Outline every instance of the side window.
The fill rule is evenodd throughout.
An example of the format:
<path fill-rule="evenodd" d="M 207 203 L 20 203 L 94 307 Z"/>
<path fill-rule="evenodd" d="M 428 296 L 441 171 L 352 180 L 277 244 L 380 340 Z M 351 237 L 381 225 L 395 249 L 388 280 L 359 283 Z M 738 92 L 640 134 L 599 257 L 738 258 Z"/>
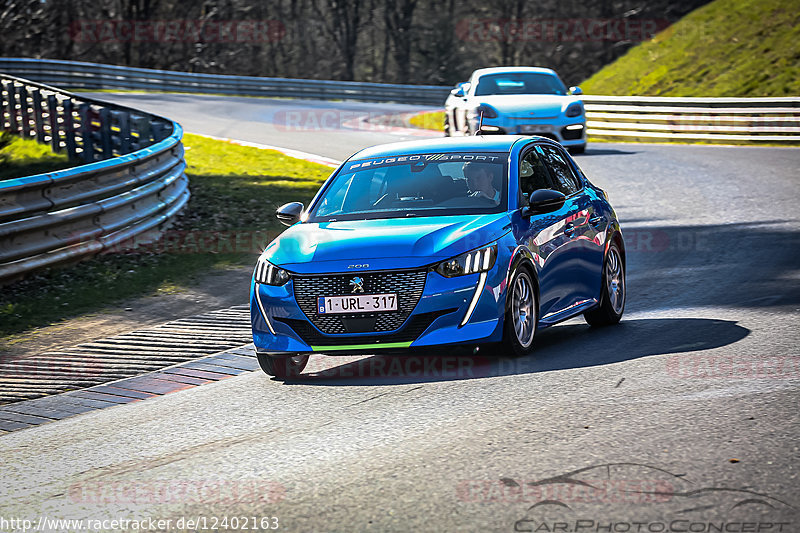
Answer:
<path fill-rule="evenodd" d="M 554 181 L 554 188 L 559 191 L 568 196 L 580 190 L 581 186 L 581 182 L 574 173 L 570 165 L 558 149 L 547 145 L 536 148 L 541 149 L 541 153 Z"/>
<path fill-rule="evenodd" d="M 548 189 L 552 187 L 549 175 L 540 155 L 535 150 L 531 150 L 524 155 L 520 163 L 519 178 L 519 188 L 523 198 L 522 205 L 528 205 L 530 196 L 533 192 L 539 189 Z"/>

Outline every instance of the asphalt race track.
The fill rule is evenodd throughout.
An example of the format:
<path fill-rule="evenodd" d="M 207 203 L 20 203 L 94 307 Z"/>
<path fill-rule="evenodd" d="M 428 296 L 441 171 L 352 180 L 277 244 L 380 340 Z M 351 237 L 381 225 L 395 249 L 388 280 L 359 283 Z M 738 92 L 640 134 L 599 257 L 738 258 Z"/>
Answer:
<path fill-rule="evenodd" d="M 800 153 L 799 149 L 625 144 L 595 144 L 576 159 L 590 178 L 606 190 L 620 218 L 628 249 L 628 304 L 620 326 L 593 330 L 577 319 L 539 333 L 534 354 L 517 360 L 414 353 L 400 360 L 383 357 L 316 357 L 301 378 L 284 384 L 255 372 L 149 400 L 98 411 L 1 436 L 0 517 L 171 519 L 171 528 L 198 530 L 216 520 L 219 530 L 241 531 L 266 517 L 277 517 L 281 531 L 712 531 L 800 532 L 800 312 Z M 287 147 L 341 160 L 363 146 L 405 138 L 401 132 L 376 131 L 366 127 L 321 128 L 288 126 L 279 112 L 298 108 L 297 101 L 176 95 L 104 95 L 99 96 L 166 115 L 182 123 L 187 131 Z M 311 110 L 350 120 L 356 115 L 418 110 L 409 106 L 314 102 Z"/>

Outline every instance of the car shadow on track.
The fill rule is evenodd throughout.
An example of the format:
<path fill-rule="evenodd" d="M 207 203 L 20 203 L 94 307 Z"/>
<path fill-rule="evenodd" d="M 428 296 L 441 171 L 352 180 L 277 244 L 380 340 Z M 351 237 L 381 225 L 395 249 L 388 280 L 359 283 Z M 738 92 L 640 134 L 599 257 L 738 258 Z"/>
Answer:
<path fill-rule="evenodd" d="M 335 357 L 320 357 L 311 360 L 304 374 L 286 380 L 285 384 L 338 386 L 359 385 L 394 385 L 469 379 L 550 371 L 604 365 L 646 357 L 707 350 L 732 344 L 746 337 L 751 331 L 732 321 L 694 318 L 629 319 L 616 326 L 604 328 L 591 328 L 586 325 L 569 323 L 544 330 L 537 334 L 535 350 L 528 356 L 517 358 L 506 357 L 495 349 L 483 348 L 471 354 L 465 353 L 417 350 L 409 354 L 387 355 L 376 355 L 337 365 Z M 665 373 L 668 369 L 669 361 L 665 361 Z"/>
<path fill-rule="evenodd" d="M 595 148 L 590 145 L 583 154 L 575 154 L 574 157 L 579 158 L 587 156 L 608 155 L 631 155 L 639 153 L 638 151 L 622 150 L 610 148 Z"/>
<path fill-rule="evenodd" d="M 772 313 L 783 312 L 790 321 L 800 303 L 800 286 L 795 275 L 800 258 L 800 232 L 779 219 L 749 222 L 696 225 L 649 225 L 641 223 L 623 225 L 627 259 L 627 285 L 626 312 L 639 312 L 657 309 L 715 307 L 742 309 L 770 309 Z"/>

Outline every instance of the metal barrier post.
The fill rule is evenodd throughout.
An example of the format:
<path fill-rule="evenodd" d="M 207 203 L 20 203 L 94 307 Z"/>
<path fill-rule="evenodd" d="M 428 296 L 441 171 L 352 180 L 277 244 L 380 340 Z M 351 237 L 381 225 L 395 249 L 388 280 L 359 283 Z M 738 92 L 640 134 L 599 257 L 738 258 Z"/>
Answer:
<path fill-rule="evenodd" d="M 119 120 L 119 124 L 120 132 L 119 136 L 120 140 L 119 149 L 121 154 L 129 153 L 131 150 L 131 136 L 130 117 L 130 113 L 126 112 L 117 112 Z"/>
<path fill-rule="evenodd" d="M 112 148 L 111 118 L 109 108 L 101 108 L 99 113 L 100 121 L 100 142 L 102 149 L 102 156 L 104 160 L 113 157 Z"/>
<path fill-rule="evenodd" d="M 20 135 L 24 138 L 31 137 L 30 121 L 28 99 L 27 89 L 23 86 L 19 88 L 20 123 Z"/>
<path fill-rule="evenodd" d="M 32 94 L 34 120 L 35 134 L 37 142 L 41 143 L 45 143 L 45 135 L 44 122 L 41 93 L 39 89 L 33 89 Z"/>
<path fill-rule="evenodd" d="M 58 102 L 55 95 L 48 95 L 47 99 L 48 115 L 50 128 L 51 148 L 55 153 L 60 153 L 62 149 L 60 141 L 60 130 L 58 120 Z"/>
<path fill-rule="evenodd" d="M 14 82 L 12 81 L 6 83 L 5 88 L 7 95 L 7 107 L 9 118 L 9 123 L 8 130 L 14 133 L 18 133 L 17 121 L 16 98 L 16 87 Z"/>
<path fill-rule="evenodd" d="M 75 129 L 73 113 L 73 103 L 71 99 L 67 99 L 62 102 L 62 108 L 64 113 L 62 122 L 65 135 L 67 153 L 70 160 L 75 160 L 77 156 L 77 149 L 75 135 Z"/>
<path fill-rule="evenodd" d="M 83 160 L 87 163 L 94 161 L 94 147 L 91 122 L 90 111 L 89 104 L 83 103 L 79 105 L 78 112 L 80 119 L 80 130 L 83 152 L 82 151 Z"/>

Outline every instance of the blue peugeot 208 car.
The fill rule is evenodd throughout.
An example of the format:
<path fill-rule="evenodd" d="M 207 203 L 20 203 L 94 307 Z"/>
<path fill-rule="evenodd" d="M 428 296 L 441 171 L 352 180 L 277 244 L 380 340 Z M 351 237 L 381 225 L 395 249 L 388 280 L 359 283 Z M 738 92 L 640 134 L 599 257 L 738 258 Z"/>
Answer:
<path fill-rule="evenodd" d="M 505 355 L 522 355 L 532 350 L 536 331 L 581 314 L 591 326 L 618 323 L 625 306 L 625 247 L 619 224 L 603 190 L 592 184 L 559 143 L 543 138 L 510 136 L 473 137 L 395 143 L 367 148 L 350 157 L 328 178 L 307 208 L 297 201 L 278 208 L 277 218 L 290 227 L 267 246 L 256 264 L 251 285 L 252 334 L 260 366 L 268 374 L 282 378 L 302 372 L 311 353 L 359 353 L 450 345 L 500 344 Z"/>

